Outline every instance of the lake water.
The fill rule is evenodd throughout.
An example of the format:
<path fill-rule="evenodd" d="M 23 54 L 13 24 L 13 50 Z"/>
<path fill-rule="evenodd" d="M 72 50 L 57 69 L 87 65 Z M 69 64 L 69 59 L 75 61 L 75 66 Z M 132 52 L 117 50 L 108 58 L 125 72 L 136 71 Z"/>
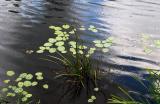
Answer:
<path fill-rule="evenodd" d="M 41 91 L 37 91 L 38 94 L 41 95 L 42 102 L 45 104 L 52 104 L 58 102 L 57 97 L 61 95 L 57 90 L 57 85 L 55 85 L 53 77 L 52 72 L 57 66 L 39 59 L 41 56 L 34 54 L 27 54 L 26 51 L 29 50 L 35 50 L 50 37 L 53 36 L 51 32 L 48 28 L 48 26 L 53 25 L 60 25 L 65 23 L 70 24 L 77 26 L 81 25 L 86 26 L 93 25 L 97 27 L 100 33 L 93 34 L 87 33 L 83 33 L 82 39 L 89 42 L 95 39 L 103 39 L 107 37 L 111 36 L 115 37 L 115 44 L 110 48 L 110 52 L 104 55 L 102 69 L 108 71 L 108 66 L 111 67 L 111 72 L 115 77 L 113 78 L 116 82 L 126 86 L 132 89 L 138 89 L 138 85 L 128 78 L 128 75 L 135 74 L 142 77 L 145 75 L 145 71 L 140 70 L 149 67 L 155 69 L 160 69 L 160 50 L 154 46 L 154 40 L 160 39 L 160 0 L 49 0 L 53 2 L 52 3 L 45 0 L 23 0 L 19 1 L 13 0 L 1 0 L 0 3 L 0 68 L 1 70 L 0 75 L 2 80 L 5 70 L 12 69 L 18 72 L 27 71 L 31 72 L 42 71 L 47 75 L 47 81 L 49 82 L 53 81 L 51 84 L 54 90 L 51 90 L 50 93 Z M 144 35 L 150 37 L 147 41 L 143 41 Z M 145 47 L 149 48 L 153 52 L 147 53 Z M 74 104 L 82 104 L 83 100 L 74 102 Z M 109 86 L 107 83 L 103 86 L 107 88 L 113 87 Z M 64 102 L 61 104 L 69 104 Z M 101 104 L 105 103 L 104 100 Z"/>

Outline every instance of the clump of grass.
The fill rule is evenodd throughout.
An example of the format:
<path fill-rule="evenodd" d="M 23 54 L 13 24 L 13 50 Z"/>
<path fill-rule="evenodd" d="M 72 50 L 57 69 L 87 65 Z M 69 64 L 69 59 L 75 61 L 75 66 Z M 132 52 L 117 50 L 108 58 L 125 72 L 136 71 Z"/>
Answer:
<path fill-rule="evenodd" d="M 20 104 L 28 104 L 32 102 L 32 99 L 33 95 L 31 92 L 27 91 L 32 87 L 38 86 L 40 80 L 41 82 L 44 79 L 43 74 L 44 73 L 40 72 L 35 73 L 35 75 L 28 73 L 22 73 L 17 76 L 19 77 L 16 77 L 15 72 L 11 70 L 6 72 L 7 79 L 2 82 L 6 85 L 0 89 L 2 95 L 0 96 L 4 97 L 3 100 L 1 100 L 9 103 Z M 45 89 L 48 89 L 48 84 L 44 84 L 42 87 Z M 11 99 L 14 99 L 12 102 Z M 4 100 L 5 97 L 6 100 Z"/>
<path fill-rule="evenodd" d="M 141 93 L 132 91 L 127 91 L 121 88 L 119 89 L 127 96 L 125 97 L 113 95 L 111 96 L 111 100 L 110 98 L 108 103 L 119 104 L 152 104 L 151 101 L 152 101 L 156 104 L 160 104 L 160 71 L 158 70 L 151 69 L 147 68 L 148 73 L 149 71 L 149 76 L 147 77 L 147 81 L 151 82 L 150 83 L 149 87 L 148 85 L 147 87 L 141 80 L 134 76 L 131 76 L 140 83 L 144 89 L 146 89 L 147 92 L 149 92 L 149 96 L 151 97 L 148 98 L 143 96 Z M 139 94 L 135 96 L 139 96 L 139 98 L 140 100 L 135 99 L 130 95 L 133 93 Z"/>
<path fill-rule="evenodd" d="M 47 55 L 50 58 L 42 58 L 42 59 L 56 63 L 61 65 L 64 66 L 65 70 L 64 72 L 56 76 L 55 78 L 65 78 L 65 82 L 69 83 L 69 84 L 74 86 L 75 88 L 79 88 L 83 87 L 85 88 L 89 80 L 90 81 L 95 85 L 93 86 L 97 87 L 97 83 L 96 82 L 99 70 L 95 67 L 95 63 L 92 59 L 93 54 L 97 51 L 100 51 L 106 53 L 109 51 L 109 47 L 112 45 L 113 41 L 113 37 L 110 37 L 106 39 L 102 40 L 94 40 L 90 46 L 84 45 L 84 42 L 80 40 L 80 36 L 77 34 L 79 30 L 80 31 L 85 31 L 85 30 L 93 32 L 93 33 L 98 32 L 98 31 L 95 26 L 91 25 L 88 27 L 86 27 L 82 26 L 77 29 L 72 26 L 66 24 L 59 27 L 57 26 L 50 26 L 49 28 L 53 31 L 54 35 L 54 36 L 48 39 L 48 41 L 38 48 L 37 53 L 41 53 L 48 52 L 51 54 Z"/>

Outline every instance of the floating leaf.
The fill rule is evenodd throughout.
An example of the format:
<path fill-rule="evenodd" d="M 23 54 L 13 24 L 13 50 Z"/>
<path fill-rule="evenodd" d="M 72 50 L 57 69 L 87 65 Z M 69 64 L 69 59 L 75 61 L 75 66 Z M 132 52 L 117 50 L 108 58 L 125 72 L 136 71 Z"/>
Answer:
<path fill-rule="evenodd" d="M 104 47 L 106 47 L 106 48 L 111 46 L 111 43 L 106 43 L 105 42 Z"/>
<path fill-rule="evenodd" d="M 70 26 L 66 24 L 67 25 L 63 25 L 61 26 L 65 29 L 69 29 L 70 27 Z"/>
<path fill-rule="evenodd" d="M 49 88 L 48 84 L 44 84 L 43 87 L 44 89 L 48 89 Z"/>
<path fill-rule="evenodd" d="M 61 37 L 56 37 L 56 40 L 61 41 L 59 40 L 63 40 L 63 38 Z"/>
<path fill-rule="evenodd" d="M 95 96 L 91 96 L 91 99 L 95 100 L 97 98 Z"/>
<path fill-rule="evenodd" d="M 55 53 L 56 51 L 56 49 L 54 48 L 50 48 L 49 51 L 51 53 Z"/>
<path fill-rule="evenodd" d="M 62 30 L 62 28 L 60 27 L 54 27 L 55 30 L 58 31 Z"/>
<path fill-rule="evenodd" d="M 23 87 L 24 83 L 22 82 L 18 82 L 18 87 Z"/>
<path fill-rule="evenodd" d="M 36 86 L 38 83 L 39 82 L 32 82 L 32 86 Z"/>
<path fill-rule="evenodd" d="M 14 97 L 15 95 L 15 93 L 9 93 L 11 92 L 7 93 L 7 96 L 10 97 Z"/>
<path fill-rule="evenodd" d="M 24 86 L 27 87 L 31 86 L 32 85 L 31 81 L 24 81 Z"/>
<path fill-rule="evenodd" d="M 37 80 L 43 80 L 43 76 L 37 76 L 37 78 L 36 76 Z"/>
<path fill-rule="evenodd" d="M 93 99 L 88 99 L 88 103 L 92 103 L 93 101 Z"/>
<path fill-rule="evenodd" d="M 26 97 L 28 98 L 32 97 L 32 94 L 26 94 L 25 98 Z"/>
<path fill-rule="evenodd" d="M 145 46 L 144 51 L 145 53 L 149 54 L 153 51 L 152 50 L 146 47 Z"/>
<path fill-rule="evenodd" d="M 16 93 L 20 93 L 23 92 L 23 89 L 21 88 L 17 88 L 13 91 Z"/>
<path fill-rule="evenodd" d="M 49 26 L 50 29 L 54 29 L 56 27 L 54 26 Z"/>
<path fill-rule="evenodd" d="M 23 95 L 27 95 L 29 93 L 25 91 L 22 92 Z"/>
<path fill-rule="evenodd" d="M 4 80 L 3 82 L 7 84 L 11 81 L 9 80 Z"/>
<path fill-rule="evenodd" d="M 73 31 L 68 32 L 71 34 L 75 34 L 75 31 L 71 30 Z"/>
<path fill-rule="evenodd" d="M 64 42 L 62 41 L 60 41 L 54 44 L 57 46 L 61 46 L 64 45 Z"/>
<path fill-rule="evenodd" d="M 51 43 L 55 43 L 56 41 L 57 40 L 53 38 L 49 38 L 48 41 Z"/>
<path fill-rule="evenodd" d="M 60 51 L 64 51 L 65 49 L 65 47 L 64 46 L 61 46 L 57 47 L 57 50 Z"/>
<path fill-rule="evenodd" d="M 41 72 L 36 72 L 35 75 L 38 76 L 42 76 L 44 74 Z"/>
<path fill-rule="evenodd" d="M 19 77 L 20 78 L 25 78 L 27 75 L 27 73 L 21 73 Z"/>
<path fill-rule="evenodd" d="M 28 80 L 30 80 L 34 77 L 33 76 L 32 74 L 28 74 L 25 78 Z"/>
<path fill-rule="evenodd" d="M 102 42 L 99 40 L 94 40 L 93 42 L 97 44 L 100 44 Z"/>
<path fill-rule="evenodd" d="M 49 47 L 53 45 L 52 43 L 48 42 L 49 43 L 45 43 L 44 46 Z"/>
<path fill-rule="evenodd" d="M 4 88 L 3 87 L 2 92 L 7 92 L 8 90 L 8 88 Z"/>
<path fill-rule="evenodd" d="M 103 46 L 103 44 L 95 44 L 96 47 L 102 48 Z"/>
<path fill-rule="evenodd" d="M 6 74 L 7 76 L 11 76 L 15 75 L 15 72 L 13 71 L 7 71 Z"/>
<path fill-rule="evenodd" d="M 41 50 L 45 50 L 45 47 L 41 46 L 38 48 Z"/>
<path fill-rule="evenodd" d="M 50 47 L 46 47 L 46 50 L 50 50 Z"/>
<path fill-rule="evenodd" d="M 41 50 L 39 50 L 35 52 L 39 53 L 43 53 L 45 51 Z"/>
<path fill-rule="evenodd" d="M 157 48 L 160 48 L 160 40 L 155 40 L 154 43 Z"/>
<path fill-rule="evenodd" d="M 22 100 L 22 102 L 25 102 L 29 99 L 27 97 L 23 97 Z"/>

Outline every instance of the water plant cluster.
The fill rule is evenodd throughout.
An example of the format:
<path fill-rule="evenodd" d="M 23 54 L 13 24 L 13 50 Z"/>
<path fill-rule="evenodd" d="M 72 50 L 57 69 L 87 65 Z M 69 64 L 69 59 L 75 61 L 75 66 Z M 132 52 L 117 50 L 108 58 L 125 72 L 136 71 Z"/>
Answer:
<path fill-rule="evenodd" d="M 152 48 L 154 47 L 159 49 L 160 47 L 160 39 L 152 39 L 152 37 L 150 35 L 146 34 L 142 34 L 141 37 L 142 42 L 143 46 L 143 51 L 147 54 L 153 53 L 151 52 L 153 51 Z"/>
<path fill-rule="evenodd" d="M 6 85 L 0 89 L 2 90 L 0 90 L 2 94 L 1 96 L 3 96 L 8 100 L 6 101 L 10 102 L 11 98 L 19 99 L 14 102 L 14 103 L 17 104 L 27 104 L 27 103 L 32 101 L 33 94 L 29 91 L 31 87 L 40 86 L 39 83 L 41 81 L 44 79 L 43 74 L 42 72 L 38 72 L 33 75 L 34 74 L 28 73 L 22 73 L 17 76 L 14 71 L 10 70 L 6 72 L 7 79 L 2 82 Z M 48 84 L 43 84 L 41 87 L 45 89 L 48 89 Z M 13 104 L 13 101 L 11 101 L 12 102 Z"/>
<path fill-rule="evenodd" d="M 49 26 L 49 27 L 53 33 L 54 34 L 53 37 L 49 38 L 47 42 L 45 42 L 42 46 L 41 45 L 37 51 L 37 53 L 41 54 L 42 53 L 49 53 L 49 58 L 42 58 L 42 59 L 56 63 L 61 65 L 64 66 L 65 71 L 56 76 L 55 78 L 65 78 L 65 81 L 70 85 L 74 86 L 74 88 L 80 88 L 81 90 L 81 87 L 86 88 L 86 85 L 90 80 L 96 89 L 94 89 L 98 91 L 98 86 L 96 81 L 97 79 L 98 73 L 99 71 L 97 67 L 95 67 L 95 62 L 93 62 L 92 57 L 93 54 L 97 51 L 99 51 L 105 53 L 109 51 L 109 48 L 113 43 L 114 38 L 112 37 L 108 37 L 107 39 L 101 40 L 93 40 L 91 44 L 89 46 L 85 45 L 83 41 L 81 39 L 79 34 L 77 33 L 80 31 L 89 31 L 95 33 L 99 31 L 97 30 L 95 26 L 91 25 L 88 27 L 86 27 L 82 26 L 78 28 L 74 28 L 74 27 L 67 24 L 65 24 L 61 26 Z M 93 101 L 97 99 L 96 98 L 93 94 L 89 99 L 88 102 L 95 102 Z M 78 89 L 77 90 L 78 93 Z"/>
<path fill-rule="evenodd" d="M 138 81 L 141 85 L 141 87 L 145 89 L 147 93 L 148 91 L 149 93 L 149 95 L 147 96 L 145 96 L 138 92 L 132 91 L 128 91 L 124 89 L 123 90 L 120 86 L 119 88 L 123 93 L 126 96 L 121 97 L 123 96 L 112 95 L 112 97 L 113 98 L 109 99 L 108 103 L 117 104 L 154 104 L 152 103 L 156 104 L 160 104 L 160 71 L 158 70 L 147 68 L 147 73 L 148 71 L 149 75 L 147 78 L 147 82 L 148 81 L 151 83 L 148 85 L 144 85 L 146 84 L 141 81 L 141 80 L 134 76 L 134 79 Z M 137 99 L 131 95 L 136 94 L 136 96 L 140 97 L 138 98 L 140 99 Z"/>

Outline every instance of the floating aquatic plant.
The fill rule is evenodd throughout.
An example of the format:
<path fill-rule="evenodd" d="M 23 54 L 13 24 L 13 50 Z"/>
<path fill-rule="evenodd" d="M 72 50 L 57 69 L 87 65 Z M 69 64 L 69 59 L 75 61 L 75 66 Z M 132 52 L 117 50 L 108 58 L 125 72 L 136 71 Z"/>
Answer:
<path fill-rule="evenodd" d="M 6 85 L 1 90 L 2 93 L 4 93 L 5 97 L 9 99 L 10 97 L 13 98 L 14 96 L 16 100 L 17 96 L 19 100 L 16 102 L 14 103 L 21 104 L 28 104 L 29 100 L 30 102 L 33 95 L 31 94 L 33 93 L 31 93 L 28 91 L 26 90 L 30 88 L 38 85 L 39 80 L 43 80 L 43 74 L 44 73 L 40 72 L 35 73 L 35 75 L 28 73 L 23 73 L 19 74 L 17 78 L 15 78 L 15 80 L 9 78 L 13 76 L 15 77 L 15 72 L 11 70 L 9 71 L 6 72 L 6 76 L 8 76 L 8 79 L 7 79 L 3 81 Z M 48 89 L 49 85 L 48 87 L 48 84 L 45 84 L 42 86 L 44 89 Z"/>
<path fill-rule="evenodd" d="M 82 86 L 83 87 L 85 88 L 88 82 L 91 81 L 91 83 L 95 86 L 97 85 L 96 80 L 97 80 L 98 68 L 97 69 L 94 67 L 95 63 L 93 63 L 92 56 L 96 51 L 100 51 L 104 53 L 108 52 L 109 51 L 109 47 L 112 46 L 114 38 L 112 37 L 102 40 L 93 40 L 91 45 L 89 46 L 85 45 L 81 40 L 79 35 L 77 34 L 79 30 L 80 31 L 85 31 L 85 30 L 93 32 L 93 33 L 98 32 L 97 28 L 95 26 L 91 25 L 88 27 L 80 26 L 82 27 L 77 28 L 77 29 L 72 26 L 65 24 L 66 25 L 58 26 L 49 26 L 49 27 L 52 31 L 54 35 L 48 39 L 48 41 L 41 46 L 39 48 L 37 51 L 39 54 L 47 52 L 51 54 L 48 55 L 49 58 L 42 58 L 42 59 L 53 62 L 59 64 L 63 65 L 65 69 L 65 71 L 57 75 L 55 78 L 60 78 L 65 79 L 65 82 L 70 84 L 69 85 L 75 88 L 77 88 L 76 91 L 77 95 Z M 93 94 L 93 96 L 92 95 L 88 101 L 89 102 L 91 102 L 95 100 L 96 98 Z M 96 87 L 94 90 L 94 92 L 98 92 L 99 90 L 100 89 Z M 48 87 L 47 85 L 43 85 L 43 87 L 47 89 Z M 38 80 L 40 78 L 42 78 L 37 76 Z"/>

